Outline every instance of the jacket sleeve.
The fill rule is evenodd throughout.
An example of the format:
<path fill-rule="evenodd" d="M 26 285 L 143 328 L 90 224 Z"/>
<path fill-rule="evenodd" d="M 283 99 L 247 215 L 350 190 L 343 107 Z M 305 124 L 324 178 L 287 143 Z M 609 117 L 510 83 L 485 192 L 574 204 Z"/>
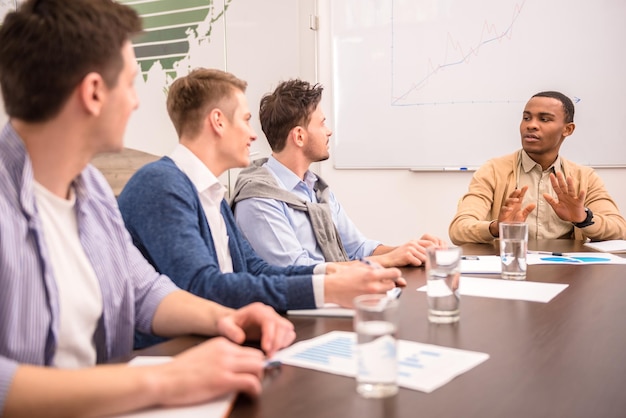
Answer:
<path fill-rule="evenodd" d="M 616 239 L 626 239 L 626 221 L 620 213 L 618 208 L 606 189 L 602 180 L 594 170 L 588 167 L 583 167 L 583 176 L 586 177 L 588 183 L 586 189 L 585 206 L 589 208 L 594 214 L 594 224 L 580 229 L 584 238 L 588 238 L 594 241 Z"/>
<path fill-rule="evenodd" d="M 461 245 L 467 243 L 488 243 L 493 242 L 494 238 L 489 231 L 489 225 L 492 220 L 491 215 L 493 211 L 496 173 L 494 166 L 491 162 L 487 162 L 474 173 L 467 192 L 460 200 L 457 208 L 457 212 L 449 227 L 449 235 L 452 242 L 456 245 Z"/>

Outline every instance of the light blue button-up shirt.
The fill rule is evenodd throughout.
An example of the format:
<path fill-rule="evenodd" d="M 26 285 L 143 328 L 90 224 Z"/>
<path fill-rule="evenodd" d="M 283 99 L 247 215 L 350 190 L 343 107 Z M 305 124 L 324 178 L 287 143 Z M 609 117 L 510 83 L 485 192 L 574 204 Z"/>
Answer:
<path fill-rule="evenodd" d="M 0 409 L 1 413 L 13 377 L 19 364 L 50 366 L 54 356 L 59 330 L 59 296 L 43 235 L 42 223 L 37 211 L 34 193 L 33 169 L 23 142 L 8 123 L 0 134 Z M 167 278 L 157 273 L 136 248 L 126 230 L 111 189 L 102 175 L 93 166 L 87 166 L 74 182 L 79 239 L 98 279 L 103 301 L 103 313 L 96 328 L 94 339 L 99 363 L 131 353 L 135 327 L 149 333 L 157 306 L 165 296 L 178 288 Z"/>
<path fill-rule="evenodd" d="M 237 224 L 256 252 L 270 264 L 286 266 L 291 264 L 302 265 L 312 265 L 325 261 L 321 250 L 317 244 L 312 226 L 308 216 L 305 212 L 292 209 L 283 202 L 272 199 L 251 198 L 239 201 L 235 207 L 235 216 Z M 332 217 L 348 256 L 352 260 L 371 255 L 380 242 L 367 239 L 358 229 L 350 219 L 331 191 L 329 195 L 329 204 Z M 303 180 L 273 157 L 270 156 L 264 166 L 276 177 L 278 184 L 298 197 L 318 204 L 314 189 L 317 177 L 313 172 L 307 171 Z"/>

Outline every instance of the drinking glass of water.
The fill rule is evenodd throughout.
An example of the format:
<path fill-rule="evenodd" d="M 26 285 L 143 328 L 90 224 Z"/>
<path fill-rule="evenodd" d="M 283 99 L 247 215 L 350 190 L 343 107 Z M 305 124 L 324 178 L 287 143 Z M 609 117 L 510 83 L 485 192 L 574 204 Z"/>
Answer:
<path fill-rule="evenodd" d="M 500 253 L 502 268 L 501 276 L 503 279 L 522 280 L 526 279 L 527 262 L 528 230 L 528 224 L 524 222 L 501 222 L 499 225 L 499 231 Z"/>
<path fill-rule="evenodd" d="M 428 247 L 426 262 L 427 284 L 428 314 L 428 318 L 431 323 L 451 323 L 458 322 L 460 318 L 460 298 L 459 289 L 461 257 L 462 251 L 460 247 L 440 248 L 432 247 Z"/>
<path fill-rule="evenodd" d="M 381 398 L 395 395 L 398 391 L 397 378 L 397 330 L 399 319 L 399 299 L 383 294 L 371 294 L 355 297 L 354 302 L 354 328 L 357 335 L 356 355 L 357 363 L 357 392 L 365 398 Z"/>

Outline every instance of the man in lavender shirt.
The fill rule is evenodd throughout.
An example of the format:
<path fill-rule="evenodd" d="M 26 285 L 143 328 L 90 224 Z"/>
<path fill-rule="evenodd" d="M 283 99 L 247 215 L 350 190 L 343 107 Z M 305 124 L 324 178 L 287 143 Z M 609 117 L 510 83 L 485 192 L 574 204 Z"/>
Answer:
<path fill-rule="evenodd" d="M 0 133 L 0 358 L 0 416 L 102 416 L 158 405 L 170 406 L 202 402 L 236 390 L 255 395 L 260 392 L 265 356 L 291 343 L 295 337 L 292 324 L 258 302 L 235 311 L 178 289 L 168 277 L 158 274 L 133 245 L 123 223 L 113 193 L 100 173 L 88 163 L 95 154 L 121 150 L 126 121 L 138 104 L 133 85 L 138 66 L 128 37 L 142 29 L 138 15 L 130 8 L 110 0 L 42 0 L 25 2 L 17 12 L 9 13 L 0 28 L 0 85 L 9 122 Z M 223 335 L 182 353 L 167 364 L 143 367 L 120 365 L 94 366 L 131 353 L 134 329 L 168 337 L 185 334 Z M 260 339 L 262 350 L 239 346 L 246 338 Z"/>

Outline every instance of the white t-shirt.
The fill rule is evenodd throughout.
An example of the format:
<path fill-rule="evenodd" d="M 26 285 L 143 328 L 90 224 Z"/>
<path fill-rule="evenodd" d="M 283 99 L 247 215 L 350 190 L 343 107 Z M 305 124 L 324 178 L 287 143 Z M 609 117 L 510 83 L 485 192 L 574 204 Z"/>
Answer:
<path fill-rule="evenodd" d="M 60 198 L 35 181 L 35 196 L 38 212 L 42 222 L 44 239 L 59 293 L 60 324 L 56 350 L 53 360 L 55 366 L 63 368 L 76 368 L 90 366 L 96 364 L 96 351 L 93 337 L 98 321 L 102 314 L 103 308 L 101 290 L 95 273 L 91 264 L 87 258 L 79 238 L 75 206 L 75 196 L 72 189 L 69 200 Z"/>

